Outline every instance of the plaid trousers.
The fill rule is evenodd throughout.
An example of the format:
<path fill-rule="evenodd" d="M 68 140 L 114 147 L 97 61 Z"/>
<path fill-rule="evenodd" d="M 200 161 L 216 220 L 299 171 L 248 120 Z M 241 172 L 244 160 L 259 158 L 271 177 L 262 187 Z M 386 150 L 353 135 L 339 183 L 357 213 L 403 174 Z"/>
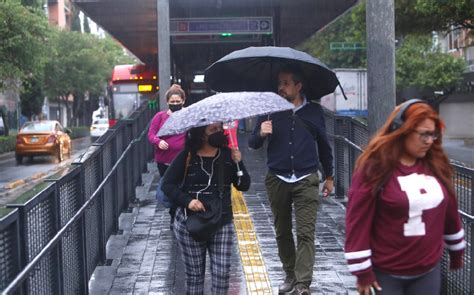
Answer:
<path fill-rule="evenodd" d="M 174 225 L 174 232 L 182 251 L 182 255 L 185 266 L 186 280 L 186 295 L 199 295 L 204 294 L 205 264 L 206 264 L 206 252 L 209 251 L 211 267 L 212 283 L 212 295 L 224 295 L 228 293 L 231 261 L 233 242 L 233 237 L 235 233 L 233 224 L 229 223 L 221 227 L 212 238 L 207 241 L 201 242 L 195 241 L 190 235 L 186 228 L 184 211 L 181 207 L 177 209 Z"/>

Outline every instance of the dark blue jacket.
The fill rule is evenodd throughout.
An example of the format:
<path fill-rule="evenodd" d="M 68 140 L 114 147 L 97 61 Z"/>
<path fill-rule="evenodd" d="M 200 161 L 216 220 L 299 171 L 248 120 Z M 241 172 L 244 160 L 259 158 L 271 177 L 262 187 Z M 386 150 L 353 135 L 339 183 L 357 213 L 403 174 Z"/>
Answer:
<path fill-rule="evenodd" d="M 319 161 L 321 162 L 326 177 L 333 175 L 333 161 L 332 150 L 327 138 L 323 109 L 319 104 L 313 103 L 308 103 L 294 114 L 292 110 L 275 113 L 268 115 L 259 117 L 254 130 L 248 142 L 249 147 L 256 149 L 260 148 L 268 137 L 267 160 L 267 164 L 270 172 L 286 177 L 290 177 L 293 173 L 298 177 L 318 171 Z M 269 119 L 272 121 L 272 134 L 264 138 L 260 136 L 260 131 L 261 123 Z M 316 139 L 316 146 L 314 142 Z"/>

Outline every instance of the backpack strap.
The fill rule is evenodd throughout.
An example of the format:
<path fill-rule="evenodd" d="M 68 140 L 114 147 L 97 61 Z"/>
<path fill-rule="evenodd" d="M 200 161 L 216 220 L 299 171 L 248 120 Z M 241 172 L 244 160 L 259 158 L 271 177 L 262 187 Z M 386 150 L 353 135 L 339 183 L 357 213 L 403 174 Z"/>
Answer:
<path fill-rule="evenodd" d="M 189 165 L 191 158 L 191 152 L 188 152 L 185 164 L 185 168 L 183 178 L 181 185 L 182 188 L 184 185 L 188 170 Z"/>

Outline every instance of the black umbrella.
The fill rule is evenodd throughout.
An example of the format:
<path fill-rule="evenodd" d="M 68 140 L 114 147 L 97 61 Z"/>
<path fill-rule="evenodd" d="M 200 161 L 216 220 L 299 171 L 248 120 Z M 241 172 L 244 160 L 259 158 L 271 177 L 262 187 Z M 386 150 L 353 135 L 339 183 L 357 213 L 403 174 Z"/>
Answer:
<path fill-rule="evenodd" d="M 249 48 L 235 51 L 225 56 L 207 68 L 205 72 L 205 83 L 212 89 L 219 92 L 240 91 L 277 91 L 277 75 L 280 69 L 284 67 L 290 67 L 299 69 L 302 73 L 304 77 L 304 92 L 308 99 L 313 100 L 319 99 L 323 96 L 333 92 L 339 83 L 335 73 L 320 61 L 306 53 L 287 47 L 247 47 Z"/>

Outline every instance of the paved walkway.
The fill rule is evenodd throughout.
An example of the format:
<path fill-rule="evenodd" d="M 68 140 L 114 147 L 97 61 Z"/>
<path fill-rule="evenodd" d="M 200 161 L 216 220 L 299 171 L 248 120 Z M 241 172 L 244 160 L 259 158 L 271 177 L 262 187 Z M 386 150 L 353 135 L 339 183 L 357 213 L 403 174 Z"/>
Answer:
<path fill-rule="evenodd" d="M 169 228 L 169 216 L 167 210 L 155 202 L 154 197 L 157 180 L 156 166 L 149 164 L 149 173 L 143 175 L 144 186 L 137 188 L 137 195 L 140 201 L 131 213 L 122 213 L 120 220 L 121 233 L 110 237 L 107 247 L 108 266 L 97 267 L 89 285 L 91 294 L 184 294 L 184 268 L 179 248 L 174 237 Z M 243 202 L 237 193 L 233 195 L 234 211 L 238 211 L 235 220 L 237 235 L 235 243 L 229 294 L 277 294 L 277 289 L 284 276 L 278 256 L 270 208 L 263 182 L 266 171 L 264 150 L 253 151 L 242 148 L 244 161 L 252 178 L 251 189 L 243 194 Z M 356 294 L 355 281 L 347 269 L 343 255 L 344 225 L 345 209 L 336 199 L 323 199 L 317 217 L 316 259 L 311 290 L 313 294 Z M 206 274 L 206 294 L 210 294 L 210 271 L 208 267 Z M 246 147 L 245 135 L 240 134 L 239 141 Z M 249 246 L 248 240 L 241 240 L 246 237 L 256 241 Z M 263 260 L 263 266 L 259 263 L 259 259 Z"/>

